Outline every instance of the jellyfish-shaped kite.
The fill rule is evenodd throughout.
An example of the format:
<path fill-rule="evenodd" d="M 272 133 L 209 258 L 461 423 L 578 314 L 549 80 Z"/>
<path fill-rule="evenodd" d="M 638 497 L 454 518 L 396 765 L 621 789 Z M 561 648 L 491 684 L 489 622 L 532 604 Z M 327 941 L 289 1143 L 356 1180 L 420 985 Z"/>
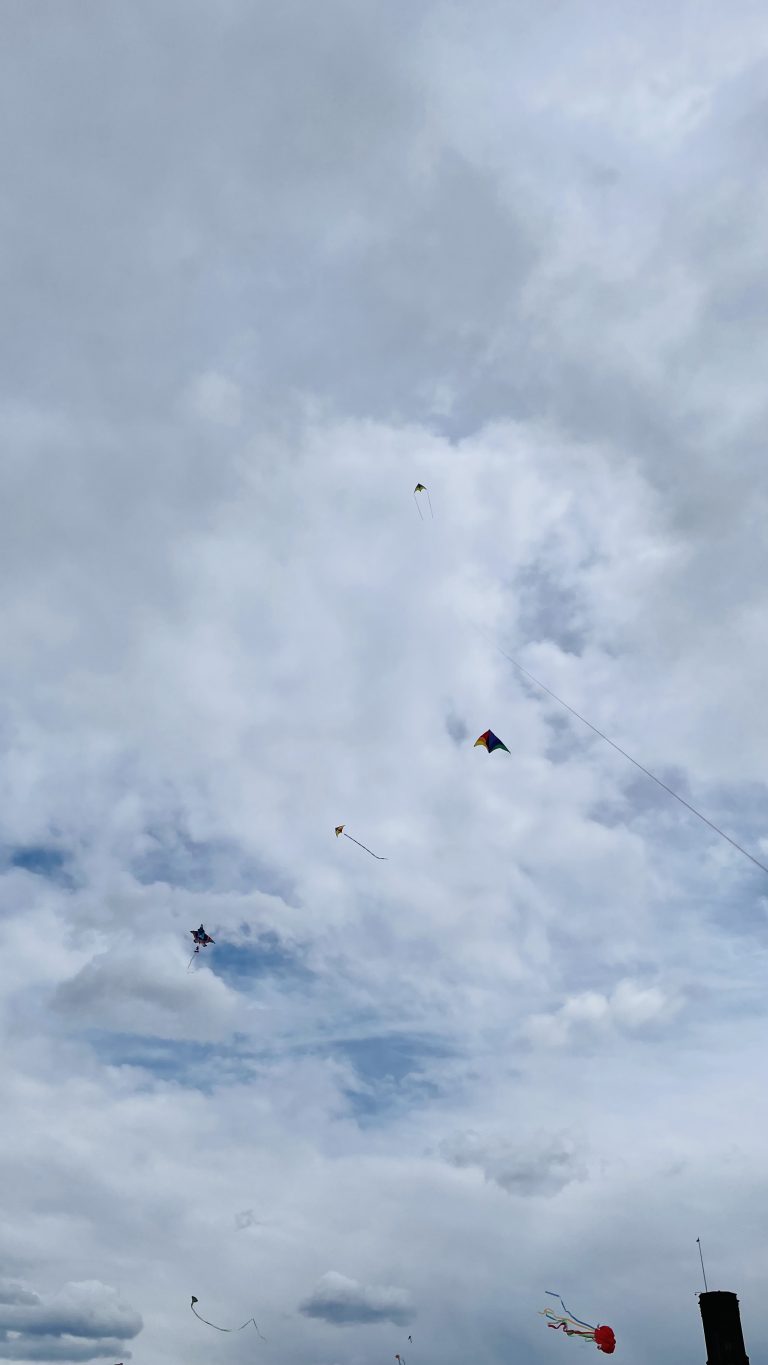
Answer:
<path fill-rule="evenodd" d="M 429 490 L 421 483 L 417 483 L 414 490 L 414 500 L 421 519 L 423 520 L 423 516 L 417 495 L 420 493 L 426 493 L 431 516 L 433 520 L 433 515 L 434 517 Z"/>
<path fill-rule="evenodd" d="M 498 749 L 503 750 L 508 753 L 510 752 L 507 747 L 491 730 L 486 730 L 476 741 L 474 747 L 482 746 L 486 748 L 489 754 Z"/>
<path fill-rule="evenodd" d="M 578 1336 L 586 1340 L 592 1340 L 596 1345 L 598 1349 L 607 1354 L 611 1354 L 615 1351 L 616 1343 L 615 1335 L 612 1328 L 606 1325 L 593 1326 L 582 1321 L 570 1314 L 560 1296 L 550 1291 L 545 1292 L 559 1300 L 564 1313 L 558 1315 L 552 1309 L 546 1309 L 541 1313 L 549 1320 L 547 1325 L 555 1330 L 562 1329 L 567 1336 Z"/>

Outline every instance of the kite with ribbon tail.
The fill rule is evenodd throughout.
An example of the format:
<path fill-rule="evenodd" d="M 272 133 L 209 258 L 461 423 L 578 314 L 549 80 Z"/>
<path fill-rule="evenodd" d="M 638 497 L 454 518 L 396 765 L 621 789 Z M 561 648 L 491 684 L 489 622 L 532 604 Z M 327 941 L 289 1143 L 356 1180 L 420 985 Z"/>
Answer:
<path fill-rule="evenodd" d="M 424 520 L 417 496 L 420 493 L 426 493 L 431 516 L 432 520 L 434 517 L 429 490 L 421 483 L 417 483 L 414 490 L 414 500 L 421 519 Z"/>
<path fill-rule="evenodd" d="M 355 843 L 367 852 L 374 858 L 378 860 L 388 860 L 386 857 L 376 854 L 366 846 L 361 843 L 346 833 L 343 825 L 340 825 L 334 828 L 337 839 L 342 834 L 351 841 Z"/>
<path fill-rule="evenodd" d="M 567 1336 L 576 1336 L 593 1341 L 602 1352 L 611 1354 L 615 1351 L 616 1343 L 615 1335 L 612 1328 L 606 1325 L 592 1326 L 573 1316 L 566 1307 L 561 1296 L 551 1291 L 544 1291 L 549 1295 L 556 1298 L 560 1303 L 563 1310 L 563 1314 L 557 1314 L 554 1310 L 547 1308 L 540 1314 L 549 1320 L 547 1325 L 555 1330 L 562 1329 Z"/>
<path fill-rule="evenodd" d="M 240 1331 L 252 1323 L 261 1340 L 267 1341 L 262 1335 L 254 1318 L 252 1318 L 246 1321 L 241 1327 L 235 1328 L 222 1327 L 212 1323 L 202 1317 L 195 1308 L 195 1304 L 199 1301 L 194 1294 L 191 1298 L 191 1310 L 196 1317 L 202 1322 L 221 1332 L 227 1333 Z"/>

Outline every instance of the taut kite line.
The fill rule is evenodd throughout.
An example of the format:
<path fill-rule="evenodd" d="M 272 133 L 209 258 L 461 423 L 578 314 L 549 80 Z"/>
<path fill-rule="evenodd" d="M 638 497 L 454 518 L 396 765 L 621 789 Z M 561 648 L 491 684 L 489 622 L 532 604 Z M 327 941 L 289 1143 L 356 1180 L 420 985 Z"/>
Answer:
<path fill-rule="evenodd" d="M 351 841 L 355 843 L 367 852 L 374 858 L 378 860 L 389 860 L 381 855 L 377 855 L 364 845 L 346 833 L 343 825 L 339 826 L 335 827 L 335 833 L 337 838 L 342 834 Z"/>
<path fill-rule="evenodd" d="M 764 872 L 768 875 L 768 867 L 764 864 L 706 816 L 681 796 L 673 789 L 562 699 L 553 692 L 497 644 L 493 642 L 499 653 L 505 658 L 522 674 L 620 754 L 722 838 Z"/>

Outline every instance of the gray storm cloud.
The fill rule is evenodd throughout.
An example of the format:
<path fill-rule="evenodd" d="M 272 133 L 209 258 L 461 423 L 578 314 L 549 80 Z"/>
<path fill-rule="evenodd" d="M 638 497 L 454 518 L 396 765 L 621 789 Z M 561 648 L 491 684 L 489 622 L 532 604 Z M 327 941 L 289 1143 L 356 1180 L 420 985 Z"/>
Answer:
<path fill-rule="evenodd" d="M 392 1286 L 362 1284 L 337 1272 L 329 1271 L 321 1278 L 310 1296 L 300 1304 L 300 1312 L 308 1317 L 321 1319 L 331 1324 L 344 1325 L 390 1322 L 403 1327 L 414 1318 L 411 1297 L 406 1290 Z"/>
<path fill-rule="evenodd" d="M 123 1343 L 139 1335 L 143 1326 L 141 1316 L 121 1300 L 114 1289 L 98 1281 L 67 1284 L 60 1292 L 46 1296 L 37 1294 L 13 1283 L 0 1285 L 0 1358 L 15 1360 L 56 1361 L 88 1361 L 121 1352 L 131 1358 Z"/>

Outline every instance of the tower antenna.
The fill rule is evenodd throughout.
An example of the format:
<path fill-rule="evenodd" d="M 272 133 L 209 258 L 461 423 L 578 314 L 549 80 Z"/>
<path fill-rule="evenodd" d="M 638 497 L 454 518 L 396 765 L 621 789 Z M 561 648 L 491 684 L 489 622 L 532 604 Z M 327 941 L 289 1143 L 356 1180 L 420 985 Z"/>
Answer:
<path fill-rule="evenodd" d="M 700 1238 L 696 1239 L 699 1249 L 700 1257 L 705 1290 L 708 1294 L 708 1289 L 706 1277 L 700 1240 Z"/>

